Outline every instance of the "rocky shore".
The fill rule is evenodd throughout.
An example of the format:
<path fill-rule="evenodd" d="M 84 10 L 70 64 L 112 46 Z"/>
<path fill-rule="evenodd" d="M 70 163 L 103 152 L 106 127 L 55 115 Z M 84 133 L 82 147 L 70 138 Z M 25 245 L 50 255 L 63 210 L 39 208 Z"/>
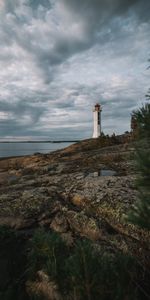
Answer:
<path fill-rule="evenodd" d="M 136 243 L 141 242 L 141 230 L 134 227 L 126 222 L 126 215 L 137 198 L 137 191 L 135 185 L 135 179 L 136 177 L 133 158 L 134 150 L 133 143 L 127 140 L 120 141 L 111 139 L 107 140 L 103 139 L 88 140 L 72 145 L 65 149 L 48 154 L 37 154 L 32 156 L 4 159 L 0 161 L 0 225 L 5 225 L 17 230 L 25 234 L 30 234 L 36 227 L 44 227 L 57 232 L 69 243 L 73 243 L 74 239 L 81 237 L 87 237 L 95 241 L 103 240 L 116 247 L 129 249 L 132 248 L 132 251 L 138 251 Z M 148 238 L 144 232 L 142 238 L 143 242 Z"/>

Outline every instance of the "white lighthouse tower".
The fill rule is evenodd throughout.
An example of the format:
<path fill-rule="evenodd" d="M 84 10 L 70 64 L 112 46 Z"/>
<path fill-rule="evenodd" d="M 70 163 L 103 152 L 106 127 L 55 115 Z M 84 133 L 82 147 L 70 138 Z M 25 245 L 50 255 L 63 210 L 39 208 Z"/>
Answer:
<path fill-rule="evenodd" d="M 100 104 L 97 103 L 94 108 L 93 112 L 94 120 L 94 125 L 93 138 L 98 138 L 101 134 L 101 112 L 102 110 Z"/>

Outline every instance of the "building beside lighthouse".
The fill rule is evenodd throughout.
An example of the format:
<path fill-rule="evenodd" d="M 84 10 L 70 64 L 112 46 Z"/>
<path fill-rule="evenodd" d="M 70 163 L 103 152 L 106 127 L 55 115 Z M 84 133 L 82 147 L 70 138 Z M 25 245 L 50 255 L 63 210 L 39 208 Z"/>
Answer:
<path fill-rule="evenodd" d="M 94 126 L 93 133 L 93 138 L 98 138 L 101 134 L 101 112 L 102 110 L 100 104 L 97 103 L 94 108 L 93 113 Z"/>

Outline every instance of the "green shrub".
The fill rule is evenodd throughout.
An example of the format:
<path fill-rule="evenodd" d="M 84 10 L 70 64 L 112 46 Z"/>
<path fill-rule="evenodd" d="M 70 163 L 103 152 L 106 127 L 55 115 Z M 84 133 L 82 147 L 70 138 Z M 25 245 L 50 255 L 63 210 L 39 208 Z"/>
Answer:
<path fill-rule="evenodd" d="M 135 117 L 137 122 L 138 128 L 138 140 L 136 152 L 136 157 L 135 157 L 138 174 L 139 174 L 136 183 L 139 193 L 139 197 L 137 202 L 133 208 L 129 215 L 129 221 L 139 226 L 144 229 L 150 230 L 150 104 L 146 103 L 142 108 L 135 112 L 134 113 L 134 119 Z"/>
<path fill-rule="evenodd" d="M 29 273 L 31 278 L 34 279 L 36 276 L 36 272 L 40 270 L 44 270 L 51 280 L 53 280 L 58 283 L 60 287 L 63 285 L 64 279 L 64 262 L 68 254 L 68 249 L 66 245 L 62 240 L 60 236 L 56 233 L 52 233 L 44 232 L 46 231 L 40 229 L 36 231 L 32 239 L 31 244 L 31 250 L 29 254 Z"/>
<path fill-rule="evenodd" d="M 66 264 L 66 268 L 68 271 L 68 285 L 72 291 L 74 298 L 72 299 L 85 300 L 112 300 L 133 299 L 138 300 L 138 291 L 134 284 L 132 279 L 137 280 L 137 267 L 135 261 L 130 257 L 126 255 L 120 254 L 113 255 L 109 253 L 99 253 L 93 249 L 92 242 L 85 240 L 84 241 L 78 242 L 74 249 L 74 253 L 68 259 Z"/>
<path fill-rule="evenodd" d="M 49 282 L 55 283 L 64 300 L 113 300 L 141 300 L 146 298 L 142 290 L 142 285 L 141 280 L 145 278 L 135 259 L 127 254 L 113 253 L 107 249 L 99 252 L 95 247 L 91 241 L 85 239 L 78 242 L 75 245 L 70 251 L 61 239 L 57 233 L 48 233 L 38 229 L 34 235 L 31 244 L 31 250 L 29 256 L 31 283 L 37 283 L 36 278 L 38 271 L 43 270 L 44 274 L 48 274 Z M 48 299 L 41 295 L 36 294 L 34 299 Z"/>

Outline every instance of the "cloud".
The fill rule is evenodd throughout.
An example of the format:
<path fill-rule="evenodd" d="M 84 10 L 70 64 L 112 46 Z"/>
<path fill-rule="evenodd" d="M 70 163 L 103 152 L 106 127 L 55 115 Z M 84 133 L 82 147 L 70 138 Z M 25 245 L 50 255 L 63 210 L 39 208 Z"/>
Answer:
<path fill-rule="evenodd" d="M 51 135 L 58 137 L 64 135 L 64 139 L 72 135 L 83 139 L 92 134 L 92 108 L 95 102 L 100 101 L 103 106 L 103 126 L 109 134 L 115 130 L 121 133 L 128 128 L 131 111 L 139 106 L 149 86 L 149 74 L 146 70 L 149 55 L 150 41 L 149 33 L 150 27 L 148 14 L 150 6 L 150 0 L 104 0 L 60 0 L 13 0 L 0 1 L 0 7 L 0 111 L 0 136 L 39 136 L 43 137 Z M 120 122 L 121 118 L 125 121 Z"/>

